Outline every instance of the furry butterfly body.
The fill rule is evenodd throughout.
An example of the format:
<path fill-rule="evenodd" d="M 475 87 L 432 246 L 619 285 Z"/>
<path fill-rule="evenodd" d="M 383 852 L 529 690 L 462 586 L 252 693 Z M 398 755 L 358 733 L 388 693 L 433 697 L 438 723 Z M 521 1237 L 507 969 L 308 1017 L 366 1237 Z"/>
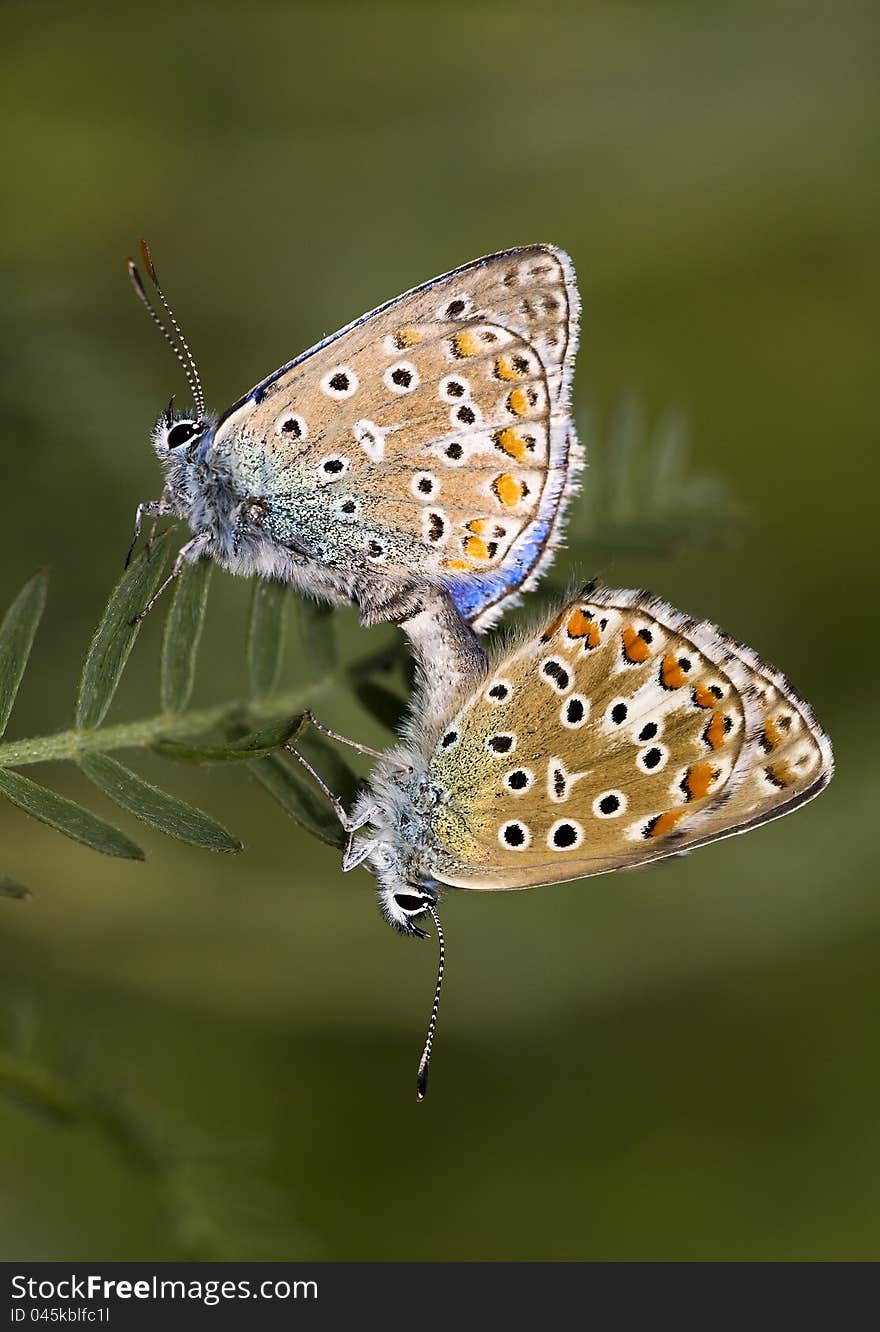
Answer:
<path fill-rule="evenodd" d="M 569 257 L 550 246 L 536 245 L 490 255 L 416 288 L 347 326 L 266 378 L 216 421 L 197 408 L 195 419 L 167 411 L 154 430 L 154 446 L 167 475 L 162 499 L 138 511 L 183 517 L 194 533 L 177 564 L 208 555 L 232 572 L 281 579 L 309 595 L 357 603 L 366 622 L 407 616 L 426 587 L 448 594 L 459 613 L 479 630 L 486 627 L 539 578 L 554 554 L 582 460 L 569 413 L 569 393 L 577 340 L 578 296 Z"/>

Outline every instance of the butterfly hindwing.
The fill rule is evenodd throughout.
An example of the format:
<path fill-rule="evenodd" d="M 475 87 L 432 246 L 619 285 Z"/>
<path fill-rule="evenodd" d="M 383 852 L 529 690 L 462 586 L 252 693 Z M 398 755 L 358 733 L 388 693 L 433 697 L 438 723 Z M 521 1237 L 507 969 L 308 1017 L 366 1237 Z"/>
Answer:
<path fill-rule="evenodd" d="M 485 258 L 414 290 L 349 326 L 261 383 L 226 415 L 215 431 L 207 461 L 226 470 L 245 492 L 269 503 L 271 535 L 277 542 L 321 551 L 321 559 L 368 579 L 424 577 L 447 586 L 465 618 L 482 629 L 524 588 L 532 585 L 552 554 L 581 458 L 569 413 L 568 399 L 577 334 L 578 301 L 573 270 L 566 255 L 548 246 L 531 246 Z"/>
<path fill-rule="evenodd" d="M 695 621 L 646 594 L 591 589 L 520 646 L 493 663 L 486 681 L 443 730 L 430 763 L 431 780 L 448 794 L 433 819 L 443 882 L 465 887 L 500 889 L 546 884 L 641 864 L 750 828 L 789 811 L 821 791 L 832 772 L 831 746 L 812 714 L 783 677 L 711 624 Z"/>

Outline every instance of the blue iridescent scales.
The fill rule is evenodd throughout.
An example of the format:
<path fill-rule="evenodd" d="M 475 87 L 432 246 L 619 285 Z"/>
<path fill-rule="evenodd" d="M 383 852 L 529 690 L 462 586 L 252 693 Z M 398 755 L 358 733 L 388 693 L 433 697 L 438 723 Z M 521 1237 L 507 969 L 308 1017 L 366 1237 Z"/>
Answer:
<path fill-rule="evenodd" d="M 569 394 L 577 337 L 578 301 L 573 268 L 564 252 L 537 244 L 480 259 L 401 296 L 345 328 L 262 381 L 224 416 L 200 450 L 201 461 L 230 479 L 235 491 L 265 504 L 264 535 L 279 545 L 312 553 L 320 564 L 373 586 L 415 578 L 445 588 L 465 619 L 479 629 L 487 628 L 545 569 L 559 540 L 565 509 L 582 462 L 569 412 Z"/>

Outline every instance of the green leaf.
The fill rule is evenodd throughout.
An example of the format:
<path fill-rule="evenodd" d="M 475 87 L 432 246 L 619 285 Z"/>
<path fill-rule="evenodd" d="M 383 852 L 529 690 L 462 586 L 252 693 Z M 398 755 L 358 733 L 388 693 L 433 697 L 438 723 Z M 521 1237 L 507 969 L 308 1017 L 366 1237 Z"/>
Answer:
<path fill-rule="evenodd" d="M 47 583 L 46 571 L 39 571 L 24 586 L 6 614 L 0 626 L 0 736 L 5 730 L 29 656 L 37 628 L 45 606 Z"/>
<path fill-rule="evenodd" d="M 164 533 L 141 552 L 117 583 L 91 642 L 84 665 L 76 711 L 76 726 L 81 729 L 93 728 L 99 725 L 106 713 L 139 630 L 141 621 L 132 622 L 143 610 L 158 585 L 164 566 L 168 533 Z"/>
<path fill-rule="evenodd" d="M 231 836 L 221 825 L 204 813 L 147 782 L 111 757 L 96 752 L 80 756 L 79 765 L 87 777 L 115 802 L 138 818 L 170 836 L 192 845 L 215 851 L 234 852 L 242 849 L 242 844 Z"/>
<path fill-rule="evenodd" d="M 139 847 L 118 830 L 74 802 L 8 769 L 0 769 L 0 793 L 24 811 L 68 836 L 102 853 L 142 861 L 145 855 Z"/>
<path fill-rule="evenodd" d="M 248 660 L 251 696 L 259 698 L 271 693 L 276 686 L 281 667 L 284 630 L 284 612 L 287 600 L 288 589 L 286 585 L 278 582 L 258 579 L 254 587 L 248 642 Z"/>
<path fill-rule="evenodd" d="M 270 755 L 249 762 L 248 768 L 262 785 L 268 790 L 289 815 L 315 836 L 329 845 L 340 847 L 345 843 L 346 836 L 329 804 L 320 792 L 316 790 L 305 773 L 294 766 L 295 761 L 282 759 L 279 755 Z"/>
<path fill-rule="evenodd" d="M 152 745 L 157 751 L 171 758 L 202 762 L 242 761 L 272 753 L 296 739 L 304 724 L 303 716 L 299 715 L 291 719 L 274 723 L 262 729 L 223 741 L 213 742 L 209 741 L 160 739 Z"/>
<path fill-rule="evenodd" d="M 362 706 L 381 724 L 392 731 L 397 731 L 407 712 L 407 703 L 400 695 L 374 680 L 360 680 L 355 685 L 355 693 Z"/>
<path fill-rule="evenodd" d="M 306 727 L 296 740 L 296 747 L 323 778 L 329 788 L 347 808 L 353 804 L 359 789 L 361 780 L 341 754 L 339 742 L 334 742 L 312 727 Z"/>
<path fill-rule="evenodd" d="M 3 897 L 20 900 L 27 900 L 31 898 L 32 894 L 25 886 L 7 877 L 4 876 L 0 878 L 0 897 Z"/>
<path fill-rule="evenodd" d="M 165 624 L 161 662 L 160 691 L 161 708 L 165 712 L 182 712 L 191 698 L 195 677 L 196 659 L 204 622 L 211 573 L 214 566 L 210 559 L 201 559 L 184 567 L 178 579 L 173 599 Z"/>
<path fill-rule="evenodd" d="M 303 648 L 314 675 L 319 676 L 334 669 L 337 662 L 334 611 L 332 606 L 301 597 L 298 606 L 299 630 Z"/>

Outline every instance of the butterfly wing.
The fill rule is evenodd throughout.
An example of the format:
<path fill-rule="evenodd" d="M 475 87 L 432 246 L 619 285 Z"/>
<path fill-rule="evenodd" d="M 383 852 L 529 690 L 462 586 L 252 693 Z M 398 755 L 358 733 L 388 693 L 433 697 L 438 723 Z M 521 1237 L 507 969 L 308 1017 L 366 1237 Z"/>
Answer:
<path fill-rule="evenodd" d="M 642 864 L 751 828 L 794 809 L 823 790 L 834 771 L 830 743 L 812 713 L 781 675 L 708 622 L 697 622 L 644 593 L 589 589 L 539 632 L 494 663 L 487 678 L 441 735 L 430 764 L 430 778 L 449 793 L 434 815 L 439 879 L 455 886 L 500 890 L 547 884 Z"/>
<path fill-rule="evenodd" d="M 225 470 L 244 493 L 267 501 L 271 536 L 283 544 L 319 551 L 326 562 L 368 580 L 426 578 L 447 587 L 466 620 L 485 629 L 519 593 L 535 584 L 559 541 L 564 510 L 582 461 L 569 412 L 569 393 L 577 338 L 578 296 L 569 257 L 550 246 L 536 245 L 495 254 L 420 286 L 353 323 L 270 376 L 231 409 L 216 428 L 207 456 L 209 464 Z"/>

